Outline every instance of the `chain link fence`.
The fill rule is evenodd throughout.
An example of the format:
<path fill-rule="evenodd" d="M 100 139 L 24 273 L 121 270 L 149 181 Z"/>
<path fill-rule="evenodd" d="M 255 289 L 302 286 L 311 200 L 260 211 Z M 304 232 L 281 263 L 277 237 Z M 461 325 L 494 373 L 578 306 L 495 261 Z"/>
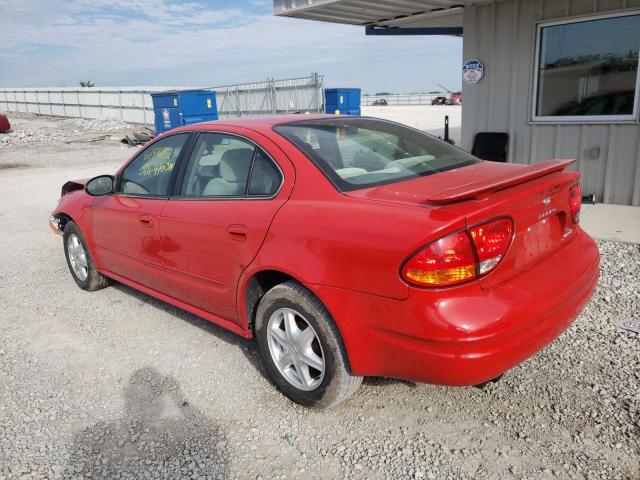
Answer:
<path fill-rule="evenodd" d="M 448 92 L 441 92 L 437 93 L 423 93 L 401 94 L 368 95 L 362 95 L 361 102 L 362 106 L 372 106 L 381 100 L 386 101 L 386 105 L 431 105 L 433 100 L 437 97 L 445 97 L 448 99 L 452 94 Z"/>

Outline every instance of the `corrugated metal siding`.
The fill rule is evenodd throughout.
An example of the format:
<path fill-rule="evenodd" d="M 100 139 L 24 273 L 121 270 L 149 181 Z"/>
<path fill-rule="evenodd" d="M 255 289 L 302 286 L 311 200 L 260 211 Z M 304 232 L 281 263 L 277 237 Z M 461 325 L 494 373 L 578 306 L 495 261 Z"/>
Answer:
<path fill-rule="evenodd" d="M 408 27 L 419 25 L 425 27 L 457 27 L 462 25 L 463 17 L 462 7 L 480 3 L 488 3 L 492 0 L 388 0 L 383 2 L 376 0 L 274 0 L 274 14 L 321 21 L 359 25 L 371 25 L 393 27 L 403 26 Z"/>
<path fill-rule="evenodd" d="M 640 205 L 640 124 L 530 124 L 533 86 L 536 31 L 536 22 L 594 13 L 603 13 L 616 10 L 640 8 L 640 0 L 507 0 L 488 5 L 465 8 L 463 60 L 477 58 L 485 64 L 485 77 L 478 85 L 463 85 L 464 105 L 462 115 L 462 140 L 464 148 L 471 149 L 475 133 L 482 131 L 495 131 L 508 132 L 510 136 L 509 162 L 534 163 L 551 158 L 577 158 L 576 166 L 582 173 L 583 192 L 595 194 L 599 202 Z"/>

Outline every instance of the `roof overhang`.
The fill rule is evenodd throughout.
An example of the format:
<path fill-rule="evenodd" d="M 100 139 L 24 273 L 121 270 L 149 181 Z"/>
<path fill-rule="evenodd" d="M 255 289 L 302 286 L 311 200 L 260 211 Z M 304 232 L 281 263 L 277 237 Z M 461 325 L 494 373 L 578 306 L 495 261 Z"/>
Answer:
<path fill-rule="evenodd" d="M 274 0 L 274 11 L 275 15 L 346 24 L 365 26 L 368 34 L 427 34 L 462 35 L 463 17 L 464 8 L 474 5 L 492 3 L 493 0 L 393 0 L 380 1 L 364 0 Z"/>

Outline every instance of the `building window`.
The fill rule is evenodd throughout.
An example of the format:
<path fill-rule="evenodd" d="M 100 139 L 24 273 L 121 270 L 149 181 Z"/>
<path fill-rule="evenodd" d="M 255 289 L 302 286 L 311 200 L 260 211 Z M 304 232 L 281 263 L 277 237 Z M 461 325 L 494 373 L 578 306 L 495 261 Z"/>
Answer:
<path fill-rule="evenodd" d="M 640 13 L 620 14 L 538 25 L 537 54 L 537 66 L 533 112 L 533 121 L 577 121 L 581 122 L 598 121 L 631 121 L 637 119 L 639 90 L 638 68 L 640 43 Z"/>

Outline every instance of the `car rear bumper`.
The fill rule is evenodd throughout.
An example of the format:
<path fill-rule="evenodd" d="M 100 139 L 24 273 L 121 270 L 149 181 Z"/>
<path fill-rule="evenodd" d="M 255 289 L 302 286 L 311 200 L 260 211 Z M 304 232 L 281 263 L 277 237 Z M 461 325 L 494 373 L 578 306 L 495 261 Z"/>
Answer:
<path fill-rule="evenodd" d="M 596 285 L 599 272 L 599 254 L 594 241 L 578 228 L 576 234 L 559 250 L 526 271 L 488 290 L 482 290 L 477 283 L 441 290 L 412 289 L 408 299 L 403 301 L 318 286 L 313 287 L 332 313 L 342 333 L 354 373 L 369 376 L 386 376 L 447 385 L 473 385 L 495 378 L 538 352 L 566 330 L 586 305 Z"/>

